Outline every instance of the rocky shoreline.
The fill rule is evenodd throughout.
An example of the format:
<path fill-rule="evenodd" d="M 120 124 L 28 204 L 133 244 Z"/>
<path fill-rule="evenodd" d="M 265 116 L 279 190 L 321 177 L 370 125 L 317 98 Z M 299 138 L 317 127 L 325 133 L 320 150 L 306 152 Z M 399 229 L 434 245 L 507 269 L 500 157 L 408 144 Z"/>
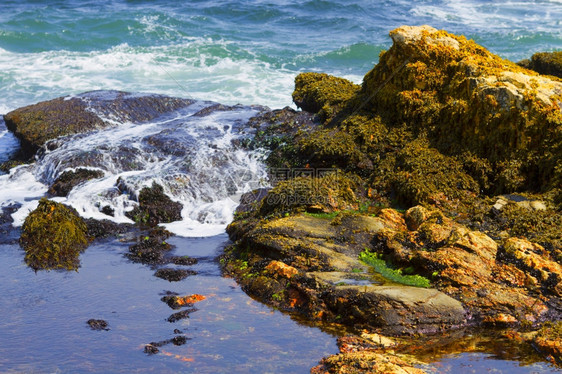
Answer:
<path fill-rule="evenodd" d="M 496 56 L 462 37 L 425 27 L 402 27 L 391 32 L 394 44 L 365 77 L 362 86 L 325 74 L 305 73 L 296 77 L 294 102 L 311 116 L 285 109 L 255 122 L 259 128 L 257 143 L 272 148 L 268 161 L 272 168 L 299 168 L 332 170 L 332 176 L 298 177 L 281 182 L 243 207 L 227 231 L 236 243 L 227 250 L 223 260 L 225 272 L 235 277 L 248 293 L 282 310 L 300 313 L 320 323 L 339 323 L 376 334 L 413 337 L 405 345 L 415 345 L 421 335 L 438 334 L 443 339 L 461 329 L 510 329 L 509 336 L 548 355 L 551 361 L 560 363 L 562 297 L 562 217 L 561 213 L 562 159 L 562 82 L 559 78 L 542 76 Z M 342 354 L 324 360 L 313 372 L 423 372 L 410 366 L 409 360 L 368 339 L 360 340 L 352 351 L 342 348 Z M 542 335 L 549 335 L 549 344 L 542 344 Z"/>
<path fill-rule="evenodd" d="M 343 326 L 354 333 L 340 340 L 341 354 L 323 359 L 313 373 L 382 372 L 423 372 L 423 365 L 408 352 L 421 341 L 459 339 L 480 328 L 497 329 L 504 338 L 523 350 L 535 348 L 553 363 L 562 363 L 562 78 L 542 75 L 527 68 L 556 76 L 557 55 L 538 55 L 517 65 L 490 53 L 470 40 L 425 26 L 415 27 L 402 26 L 390 33 L 394 46 L 381 54 L 379 63 L 365 77 L 361 87 L 336 76 L 305 72 L 295 79 L 294 103 L 302 109 L 263 110 L 248 123 L 254 138 L 236 145 L 245 149 L 267 148 L 274 187 L 247 192 L 227 230 L 233 243 L 219 259 L 225 275 L 234 277 L 247 293 L 276 308 L 298 314 L 320 326 Z M 87 241 L 108 231 L 101 222 L 83 222 L 74 211 L 45 199 L 24 225 L 21 243 L 33 268 L 75 268 Z M 39 151 L 60 146 L 60 137 L 112 126 L 112 121 L 92 115 L 80 98 L 58 99 L 9 112 L 4 118 L 7 126 L 22 141 L 22 151 L 16 156 L 23 162 Z M 172 201 L 157 183 L 140 191 L 137 206 L 128 216 L 145 229 L 129 253 L 132 260 L 158 267 L 157 274 L 170 280 L 190 274 L 166 271 L 161 264 L 182 264 L 182 260 L 167 257 L 166 232 L 153 227 L 181 218 L 181 205 Z M 84 94 L 109 118 L 145 121 L 191 105 L 194 101 L 157 96 L 136 96 L 120 92 Z M 100 170 L 78 169 L 62 173 L 50 187 L 49 194 L 63 196 L 79 183 L 100 177 Z M 53 236 L 39 241 L 54 243 L 44 256 L 33 240 L 38 232 Z M 216 111 L 229 111 L 229 106 L 208 107 L 201 117 Z M 57 216 L 57 229 L 44 230 Z M 111 208 L 99 206 L 101 212 L 111 217 Z M 73 235 L 58 235 L 62 229 Z M 44 266 L 37 262 L 45 256 Z"/>

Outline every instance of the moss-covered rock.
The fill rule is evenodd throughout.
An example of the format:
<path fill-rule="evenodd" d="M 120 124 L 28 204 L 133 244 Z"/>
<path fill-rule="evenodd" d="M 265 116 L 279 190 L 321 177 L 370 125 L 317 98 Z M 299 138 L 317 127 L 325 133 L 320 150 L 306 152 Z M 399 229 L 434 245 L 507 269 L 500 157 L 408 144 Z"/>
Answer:
<path fill-rule="evenodd" d="M 361 350 L 359 351 L 352 351 L 326 357 L 321 360 L 319 365 L 311 369 L 311 374 L 354 374 L 359 373 L 382 374 L 401 374 L 405 373 L 412 374 L 425 374 L 427 372 L 414 366 L 420 366 L 420 362 L 411 362 L 413 359 L 394 353 L 380 351 L 378 352 L 371 350 Z"/>
<path fill-rule="evenodd" d="M 504 181 L 521 179 L 514 187 L 541 189 L 552 188 L 551 182 L 557 160 L 561 158 L 562 124 L 561 100 L 562 82 L 538 75 L 492 54 L 472 41 L 427 26 L 417 27 L 403 26 L 391 32 L 393 47 L 381 56 L 380 62 L 365 76 L 359 99 L 364 105 L 364 109 L 382 117 L 390 125 L 405 125 L 417 136 L 426 136 L 432 146 L 447 155 L 457 155 L 468 152 L 488 161 L 497 174 L 505 173 Z"/>
<path fill-rule="evenodd" d="M 328 114 L 320 116 L 325 125 L 296 135 L 293 143 L 301 166 L 322 167 L 335 165 L 341 169 L 357 173 L 366 180 L 372 179 L 377 193 L 406 205 L 431 202 L 436 193 L 441 193 L 445 199 L 472 199 L 475 193 L 496 194 L 529 191 L 542 193 L 558 188 L 562 175 L 562 111 L 562 81 L 535 73 L 497 56 L 470 40 L 425 26 L 415 27 L 403 26 L 391 32 L 393 47 L 381 54 L 379 63 L 366 75 L 359 91 L 354 87 L 338 95 L 338 86 L 344 84 L 336 78 L 316 73 L 303 73 L 295 79 L 294 101 L 304 109 Z M 296 157 L 287 153 L 286 159 Z"/>
<path fill-rule="evenodd" d="M 541 74 L 551 75 L 557 77 L 562 78 L 562 51 L 557 51 L 553 52 L 541 52 L 533 54 L 530 60 L 525 60 L 518 62 L 519 65 L 524 67 L 535 71 Z"/>
<path fill-rule="evenodd" d="M 345 79 L 332 76 L 322 73 L 313 73 L 311 72 L 298 75 L 295 81 L 295 90 L 293 94 L 293 100 L 297 106 L 308 112 L 317 113 L 325 120 L 332 118 L 337 112 L 340 106 L 344 104 L 354 96 L 360 87 Z"/>
<path fill-rule="evenodd" d="M 43 198 L 36 209 L 28 215 L 23 225 L 20 243 L 26 253 L 25 262 L 34 270 L 46 269 L 44 270 L 57 269 L 76 270 L 79 266 L 79 255 L 88 245 L 87 227 L 83 220 L 71 209 L 61 204 Z"/>
<path fill-rule="evenodd" d="M 559 321 L 555 323 L 548 323 L 539 330 L 533 341 L 533 345 L 541 352 L 549 356 L 551 360 L 560 365 L 562 365 L 562 322 Z"/>
<path fill-rule="evenodd" d="M 43 145 L 49 140 L 54 139 L 61 136 L 83 132 L 91 131 L 105 126 L 105 124 L 100 118 L 90 111 L 86 110 L 87 107 L 85 102 L 78 98 L 58 98 L 17 109 L 5 115 L 4 118 L 7 128 L 11 131 L 21 140 L 21 145 L 28 157 L 30 157 Z"/>
<path fill-rule="evenodd" d="M 299 177 L 279 182 L 267 195 L 262 201 L 259 210 L 259 215 L 279 214 L 293 212 L 299 210 L 313 212 L 330 212 L 357 207 L 358 198 L 355 192 L 357 188 L 356 183 L 350 178 L 340 173 L 331 173 L 321 177 Z"/>
<path fill-rule="evenodd" d="M 426 202 L 435 202 L 442 198 L 461 199 L 479 193 L 479 187 L 475 180 L 465 172 L 461 163 L 454 158 L 444 155 L 435 149 L 430 147 L 422 141 L 413 141 L 388 157 L 380 163 L 380 168 L 374 172 L 373 187 L 382 190 L 391 190 L 395 192 L 396 199 L 401 203 L 407 206 L 412 206 Z"/>

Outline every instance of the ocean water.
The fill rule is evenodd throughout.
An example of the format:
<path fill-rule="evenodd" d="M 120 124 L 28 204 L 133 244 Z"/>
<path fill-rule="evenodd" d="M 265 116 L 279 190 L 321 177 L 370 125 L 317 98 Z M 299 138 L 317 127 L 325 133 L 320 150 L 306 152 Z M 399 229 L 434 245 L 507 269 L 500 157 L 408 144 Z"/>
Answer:
<path fill-rule="evenodd" d="M 241 136 L 235 129 L 257 111 L 254 104 L 277 108 L 293 105 L 291 98 L 295 75 L 306 70 L 338 75 L 359 83 L 376 62 L 381 51 L 390 48 L 389 31 L 399 26 L 426 24 L 471 38 L 498 55 L 516 62 L 539 51 L 562 50 L 562 0 L 496 1 L 470 0 L 375 1 L 317 0 L 169 1 L 161 0 L 1 0 L 0 9 L 0 114 L 43 100 L 95 90 L 117 90 L 155 93 L 194 99 L 199 107 L 218 102 L 229 105 L 241 104 L 234 112 L 214 114 L 196 123 L 189 109 L 170 118 L 143 124 L 123 123 L 118 127 L 89 136 L 75 136 L 54 152 L 47 152 L 31 165 L 21 166 L 0 177 L 0 207 L 22 206 L 12 217 L 18 227 L 52 181 L 66 169 L 76 167 L 82 151 L 105 150 L 105 157 L 134 147 L 137 167 L 125 166 L 107 157 L 93 167 L 103 170 L 106 176 L 79 186 L 61 201 L 75 207 L 83 216 L 128 221 L 123 213 L 134 204 L 129 196 L 114 196 L 110 192 L 120 178 L 134 191 L 157 180 L 174 200 L 184 203 L 183 220 L 166 226 L 181 237 L 175 239 L 181 254 L 200 256 L 202 273 L 172 286 L 152 276 L 152 270 L 129 263 L 122 255 L 127 249 L 118 242 L 96 244 L 83 255 L 82 267 L 77 274 L 43 273 L 34 274 L 22 264 L 23 255 L 12 239 L 0 237 L 0 292 L 9 296 L 0 302 L 0 311 L 7 315 L 0 324 L 0 372 L 305 372 L 324 355 L 336 352 L 334 336 L 305 326 L 248 298 L 233 282 L 222 278 L 214 259 L 227 239 L 224 233 L 240 194 L 267 182 L 260 152 L 244 153 L 230 143 Z M 141 347 L 152 339 L 167 339 L 172 333 L 158 291 L 169 289 L 180 292 L 212 295 L 190 319 L 182 322 L 189 341 L 185 346 L 168 346 L 171 356 L 145 357 Z M 436 366 L 436 372 L 512 372 L 519 362 L 497 360 L 485 354 L 451 356 Z M 151 157 L 148 138 L 169 134 L 192 147 L 179 155 Z M 0 162 L 6 161 L 19 145 L 0 119 Z M 99 316 L 108 319 L 113 329 L 106 334 L 86 330 L 83 321 Z M 556 368 L 540 363 L 532 367 L 521 365 L 516 372 L 557 372 Z M 101 217 L 98 208 L 105 204 L 115 208 L 115 217 Z M 92 304 L 85 293 L 91 286 L 96 299 Z M 188 160 L 196 169 L 180 167 Z"/>

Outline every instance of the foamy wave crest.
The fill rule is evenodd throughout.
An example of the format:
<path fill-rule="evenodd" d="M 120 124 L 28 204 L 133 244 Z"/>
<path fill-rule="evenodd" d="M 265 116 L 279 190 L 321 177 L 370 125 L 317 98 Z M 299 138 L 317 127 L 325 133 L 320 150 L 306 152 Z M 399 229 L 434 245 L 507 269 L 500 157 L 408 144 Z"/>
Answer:
<path fill-rule="evenodd" d="M 217 101 L 227 104 L 263 104 L 277 109 L 292 104 L 290 95 L 293 89 L 294 72 L 275 66 L 230 42 L 205 38 L 192 38 L 177 45 L 142 47 L 134 47 L 124 44 L 102 51 L 83 52 L 53 51 L 34 53 L 15 53 L 0 49 L 0 79 L 3 83 L 3 112 L 58 96 L 98 89 L 110 89 L 151 92 L 173 96 L 188 97 Z"/>

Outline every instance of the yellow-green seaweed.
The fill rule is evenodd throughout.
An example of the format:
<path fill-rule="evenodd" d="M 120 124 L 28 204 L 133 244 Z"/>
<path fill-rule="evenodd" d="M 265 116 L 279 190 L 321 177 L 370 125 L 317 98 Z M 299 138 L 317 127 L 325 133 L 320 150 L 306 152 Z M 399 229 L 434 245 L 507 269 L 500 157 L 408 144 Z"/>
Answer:
<path fill-rule="evenodd" d="M 25 261 L 28 266 L 35 270 L 50 270 L 54 269 L 77 270 L 79 266 L 79 255 L 88 245 L 87 227 L 83 220 L 72 210 L 62 204 L 42 198 L 37 208 L 27 216 L 24 222 L 20 239 L 20 243 L 26 253 Z"/>

